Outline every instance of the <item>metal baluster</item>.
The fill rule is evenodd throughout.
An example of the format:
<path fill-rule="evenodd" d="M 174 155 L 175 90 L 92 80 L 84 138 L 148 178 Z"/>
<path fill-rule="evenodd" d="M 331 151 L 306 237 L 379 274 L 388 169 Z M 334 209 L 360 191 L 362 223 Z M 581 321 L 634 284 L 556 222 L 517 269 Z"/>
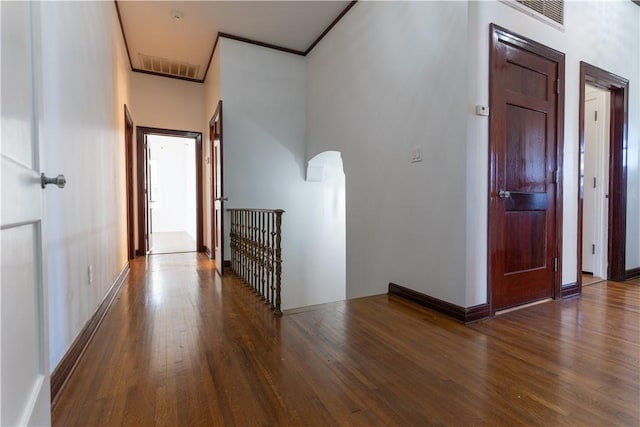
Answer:
<path fill-rule="evenodd" d="M 283 210 L 275 210 L 276 224 L 276 240 L 275 244 L 276 256 L 275 264 L 276 270 L 276 281 L 275 285 L 276 289 L 275 304 L 275 314 L 282 314 L 281 309 L 281 270 L 282 266 L 281 251 L 281 225 Z"/>
<path fill-rule="evenodd" d="M 262 212 L 258 211 L 257 213 L 256 234 L 256 249 L 257 247 L 256 256 L 257 267 L 256 276 L 256 281 L 258 289 L 258 293 L 263 300 L 264 296 L 261 284 L 262 264 L 261 229 L 261 224 Z"/>
<path fill-rule="evenodd" d="M 242 276 L 243 282 L 244 280 L 246 284 L 246 269 L 247 271 L 246 265 L 247 261 L 246 256 L 246 220 L 247 214 L 245 210 L 242 213 Z"/>
<path fill-rule="evenodd" d="M 258 294 L 255 280 L 256 270 L 256 253 L 255 234 L 255 230 L 256 212 L 252 210 L 251 215 L 251 275 L 250 279 L 253 291 Z"/>
<path fill-rule="evenodd" d="M 240 268 L 238 264 L 239 260 L 238 259 L 238 229 L 238 211 L 233 211 L 233 215 L 236 223 L 235 228 L 234 226 L 236 237 L 236 248 L 235 250 L 236 256 L 233 270 L 237 275 Z"/>

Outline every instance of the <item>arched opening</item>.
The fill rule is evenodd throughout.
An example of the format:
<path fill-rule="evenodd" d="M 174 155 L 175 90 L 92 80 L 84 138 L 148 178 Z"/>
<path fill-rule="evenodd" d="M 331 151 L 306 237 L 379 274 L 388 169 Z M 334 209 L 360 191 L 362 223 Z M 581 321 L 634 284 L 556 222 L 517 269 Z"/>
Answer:
<path fill-rule="evenodd" d="M 306 181 L 311 184 L 315 202 L 310 214 L 309 223 L 314 225 L 309 228 L 310 254 L 308 258 L 308 276 L 313 283 L 309 288 L 317 295 L 317 300 L 328 301 L 346 300 L 346 221 L 345 198 L 345 175 L 340 151 L 326 151 L 315 156 L 308 162 Z"/>

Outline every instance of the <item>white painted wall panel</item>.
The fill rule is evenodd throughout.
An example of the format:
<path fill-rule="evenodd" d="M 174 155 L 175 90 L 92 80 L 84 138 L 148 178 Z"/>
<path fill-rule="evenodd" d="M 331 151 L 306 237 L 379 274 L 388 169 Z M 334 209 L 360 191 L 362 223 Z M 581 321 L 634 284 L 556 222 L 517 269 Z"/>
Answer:
<path fill-rule="evenodd" d="M 349 298 L 385 293 L 390 281 L 459 305 L 465 304 L 465 227 L 466 143 L 465 124 L 467 64 L 466 2 L 359 2 L 308 56 L 307 159 L 325 150 L 336 150 L 342 153 L 346 178 L 346 217 L 347 294 Z M 410 163 L 411 150 L 415 145 L 422 148 L 423 162 Z"/>
<path fill-rule="evenodd" d="M 204 153 L 208 153 L 203 156 L 203 169 L 205 178 L 204 185 L 204 202 L 205 206 L 204 235 L 203 244 L 213 251 L 214 244 L 211 242 L 212 206 L 212 191 L 211 158 L 210 137 L 208 124 L 216 110 L 218 102 L 220 98 L 220 49 L 216 48 L 204 85 L 204 114 L 203 121 L 206 127 L 203 139 Z"/>
<path fill-rule="evenodd" d="M 127 261 L 124 147 L 124 103 L 129 104 L 130 80 L 129 66 L 115 9 L 112 3 L 98 2 L 42 2 L 42 34 L 43 126 L 45 161 L 49 175 L 66 174 L 67 184 L 63 191 L 45 191 L 45 214 L 48 225 L 45 245 L 48 256 L 47 280 L 49 291 L 50 368 L 54 369 L 77 335 L 100 303 Z M 88 265 L 93 265 L 93 284 L 88 284 Z M 134 108 L 131 115 L 136 119 Z"/>
<path fill-rule="evenodd" d="M 203 132 L 204 136 L 205 127 L 202 121 L 204 104 L 203 84 L 170 78 L 134 72 L 131 76 L 132 86 L 132 102 L 135 125 L 187 131 Z"/>

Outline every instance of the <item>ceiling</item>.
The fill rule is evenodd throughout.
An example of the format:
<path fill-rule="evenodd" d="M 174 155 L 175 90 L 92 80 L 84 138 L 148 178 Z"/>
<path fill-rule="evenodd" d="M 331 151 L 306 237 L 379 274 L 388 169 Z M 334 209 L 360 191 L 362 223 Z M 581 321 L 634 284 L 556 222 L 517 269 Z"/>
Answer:
<path fill-rule="evenodd" d="M 248 39 L 304 54 L 332 23 L 351 5 L 352 1 L 133 1 L 121 0 L 116 2 L 133 70 L 149 70 L 164 73 L 168 70 L 178 73 L 185 78 L 203 81 L 216 40 L 219 33 L 225 34 L 232 38 Z M 153 58 L 143 59 L 143 55 Z M 176 14 L 182 18 L 175 19 Z"/>

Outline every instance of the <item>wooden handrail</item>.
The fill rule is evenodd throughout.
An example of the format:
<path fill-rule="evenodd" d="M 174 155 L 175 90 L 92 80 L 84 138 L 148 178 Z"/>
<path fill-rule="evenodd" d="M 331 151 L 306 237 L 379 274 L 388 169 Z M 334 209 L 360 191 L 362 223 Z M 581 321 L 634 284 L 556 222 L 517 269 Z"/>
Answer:
<path fill-rule="evenodd" d="M 282 215 L 285 211 L 281 209 L 235 209 L 229 209 L 231 220 L 230 240 L 231 252 L 231 268 L 250 288 L 264 300 L 277 315 L 281 315 L 281 290 L 282 256 L 281 239 Z"/>

